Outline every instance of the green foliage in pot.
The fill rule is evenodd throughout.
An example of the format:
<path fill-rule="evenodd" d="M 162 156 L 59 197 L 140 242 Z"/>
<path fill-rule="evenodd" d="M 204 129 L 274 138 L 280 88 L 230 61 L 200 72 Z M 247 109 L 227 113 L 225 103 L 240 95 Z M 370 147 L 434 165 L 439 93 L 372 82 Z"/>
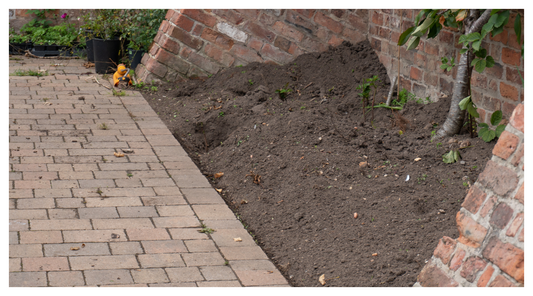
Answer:
<path fill-rule="evenodd" d="M 166 14 L 167 10 L 165 9 L 126 9 L 121 16 L 122 30 L 122 37 L 126 38 L 129 41 L 128 48 L 134 50 L 139 50 L 148 51 Z"/>
<path fill-rule="evenodd" d="M 21 44 L 29 42 L 30 38 L 30 36 L 29 35 L 21 34 L 17 34 L 13 28 L 10 28 L 9 31 L 9 43 L 12 44 Z"/>
<path fill-rule="evenodd" d="M 117 36 L 117 33 L 121 31 L 123 26 L 123 22 L 121 18 L 123 14 L 123 10 L 117 9 L 97 9 L 92 13 L 87 14 L 82 17 L 84 23 L 81 27 L 85 30 L 85 36 L 90 39 L 95 38 L 99 38 L 103 39 L 110 40 Z"/>

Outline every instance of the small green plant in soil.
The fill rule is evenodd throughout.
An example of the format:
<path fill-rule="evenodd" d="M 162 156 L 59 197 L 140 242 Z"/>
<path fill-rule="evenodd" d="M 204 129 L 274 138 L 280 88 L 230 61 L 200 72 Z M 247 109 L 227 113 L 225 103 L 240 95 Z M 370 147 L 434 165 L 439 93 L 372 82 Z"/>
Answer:
<path fill-rule="evenodd" d="M 197 231 L 201 233 L 212 234 L 215 230 L 212 229 L 207 227 L 206 225 L 202 223 L 201 225 L 202 229 Z"/>
<path fill-rule="evenodd" d="M 459 106 L 461 110 L 466 110 L 468 114 L 468 118 L 469 130 L 472 138 L 477 126 L 479 127 L 478 136 L 488 143 L 494 139 L 499 137 L 506 127 L 506 124 L 499 124 L 502 120 L 503 116 L 501 110 L 497 110 L 492 114 L 490 119 L 491 125 L 496 126 L 495 130 L 490 129 L 488 124 L 484 123 L 477 123 L 475 118 L 479 118 L 479 114 L 476 106 L 473 102 L 470 95 L 459 102 Z"/>
<path fill-rule="evenodd" d="M 371 107 L 372 111 L 372 116 L 371 121 L 372 123 L 374 119 L 374 115 L 375 95 L 376 94 L 378 87 L 377 82 L 380 81 L 377 75 L 375 75 L 371 78 L 366 78 L 366 83 L 360 85 L 355 89 L 363 91 L 358 95 L 362 97 L 363 107 L 363 120 L 366 121 L 366 114 L 365 110 L 369 100 L 370 96 L 370 93 L 373 89 L 372 99 L 372 103 Z"/>
<path fill-rule="evenodd" d="M 253 85 L 253 83 L 252 79 L 249 79 L 248 82 L 250 85 Z"/>
<path fill-rule="evenodd" d="M 153 93 L 154 92 L 158 91 L 158 87 L 156 86 L 151 86 L 150 89 Z"/>
<path fill-rule="evenodd" d="M 443 158 L 443 162 L 448 163 L 454 163 L 458 161 L 461 157 L 461 156 L 458 150 L 452 150 L 442 156 Z"/>
<path fill-rule="evenodd" d="M 275 91 L 279 95 L 280 99 L 285 99 L 288 94 L 292 92 L 292 91 L 288 86 L 289 83 L 287 83 L 284 87 Z"/>

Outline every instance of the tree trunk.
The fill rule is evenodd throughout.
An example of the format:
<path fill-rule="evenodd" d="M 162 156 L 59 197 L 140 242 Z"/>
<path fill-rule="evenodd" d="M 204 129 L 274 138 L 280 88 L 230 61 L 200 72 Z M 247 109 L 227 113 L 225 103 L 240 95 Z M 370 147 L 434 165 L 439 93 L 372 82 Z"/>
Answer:
<path fill-rule="evenodd" d="M 441 138 L 447 136 L 452 136 L 459 133 L 464 122 L 465 110 L 461 110 L 458 103 L 464 98 L 468 96 L 468 91 L 470 82 L 468 73 L 471 66 L 468 64 L 469 56 L 471 61 L 473 57 L 472 51 L 468 51 L 460 56 L 457 74 L 454 85 L 451 103 L 448 115 L 445 122 L 436 134 L 436 138 Z M 483 26 L 489 19 L 491 10 L 487 9 L 480 17 L 478 10 L 471 10 L 470 15 L 474 20 L 470 22 L 465 21 L 465 35 L 475 32 L 480 32 Z"/>

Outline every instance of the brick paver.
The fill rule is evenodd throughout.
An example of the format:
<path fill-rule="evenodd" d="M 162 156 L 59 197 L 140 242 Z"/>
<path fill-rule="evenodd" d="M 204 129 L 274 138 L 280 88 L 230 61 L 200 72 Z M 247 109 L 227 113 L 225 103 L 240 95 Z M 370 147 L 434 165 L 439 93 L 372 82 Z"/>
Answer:
<path fill-rule="evenodd" d="M 125 97 L 114 97 L 110 90 L 96 83 L 92 75 L 105 85 L 111 85 L 105 78 L 82 66 L 83 60 L 34 59 L 19 57 L 10 60 L 10 74 L 17 69 L 48 70 L 50 75 L 42 77 L 9 76 L 10 104 L 10 128 L 9 253 L 10 287 L 76 287 L 81 286 L 148 287 L 229 287 L 252 286 L 288 286 L 287 282 L 210 185 L 139 92 L 128 91 Z M 118 158 L 112 153 L 130 149 L 134 152 Z M 210 234 L 200 232 L 204 226 L 216 230 Z M 104 122 L 108 129 L 100 128 Z"/>

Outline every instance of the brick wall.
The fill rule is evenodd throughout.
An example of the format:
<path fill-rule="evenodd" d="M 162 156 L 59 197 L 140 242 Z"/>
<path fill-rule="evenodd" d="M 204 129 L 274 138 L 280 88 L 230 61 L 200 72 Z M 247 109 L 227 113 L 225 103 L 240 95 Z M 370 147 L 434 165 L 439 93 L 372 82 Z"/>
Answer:
<path fill-rule="evenodd" d="M 524 286 L 524 104 L 519 104 L 512 114 L 510 122 L 493 149 L 493 156 L 468 193 L 456 218 L 460 236 L 456 240 L 446 236 L 440 239 L 432 257 L 418 276 L 418 281 L 414 286 L 428 286 L 435 287 L 452 286 L 505 287 Z"/>
<path fill-rule="evenodd" d="M 368 25 L 368 10 L 333 10 L 297 9 L 292 10 L 278 9 L 263 10 L 253 9 L 176 9 L 169 10 L 165 20 L 161 25 L 153 46 L 148 54 L 144 56 L 141 67 L 137 68 L 138 76 L 146 82 L 162 80 L 175 81 L 181 77 L 204 76 L 216 73 L 222 68 L 243 65 L 253 62 L 262 62 L 282 64 L 289 62 L 300 54 L 327 50 L 329 45 L 337 46 L 344 40 L 356 43 L 365 39 Z"/>
<path fill-rule="evenodd" d="M 473 70 L 472 85 L 472 98 L 478 109 L 482 122 L 490 122 L 490 117 L 495 110 L 502 110 L 504 117 L 508 119 L 516 105 L 524 100 L 524 91 L 518 70 L 524 76 L 524 64 L 514 30 L 514 22 L 517 11 L 513 11 L 510 19 L 503 32 L 494 38 L 489 37 L 483 42 L 483 46 L 494 59 L 496 64 L 493 68 L 488 68 L 481 74 Z M 454 57 L 458 65 L 460 47 L 456 44 L 461 33 L 456 30 L 450 30 L 443 28 L 437 37 L 433 39 L 422 39 L 418 47 L 410 51 L 406 51 L 406 46 L 400 47 L 400 85 L 420 97 L 430 96 L 434 101 L 444 95 L 451 96 L 457 71 L 457 66 L 450 73 L 440 69 L 441 57 Z M 379 10 L 370 10 L 369 15 L 368 38 L 386 68 L 391 78 L 398 75 L 398 48 L 397 44 L 399 37 L 404 30 L 415 25 L 414 21 L 419 10 L 403 10 L 381 9 Z M 524 11 L 520 9 L 519 13 L 524 17 Z"/>

